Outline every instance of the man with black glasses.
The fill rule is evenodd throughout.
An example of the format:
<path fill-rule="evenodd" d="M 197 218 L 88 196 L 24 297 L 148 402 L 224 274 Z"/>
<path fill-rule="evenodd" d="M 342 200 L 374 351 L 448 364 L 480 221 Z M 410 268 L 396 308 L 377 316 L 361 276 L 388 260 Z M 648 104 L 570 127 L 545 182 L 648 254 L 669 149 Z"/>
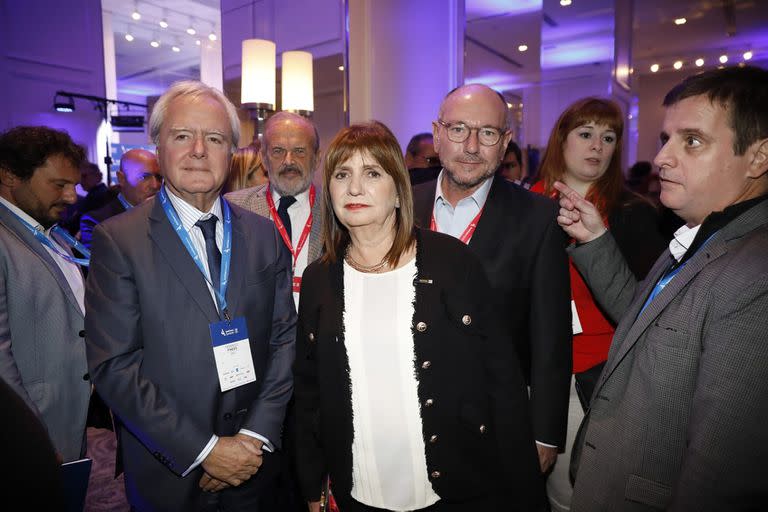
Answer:
<path fill-rule="evenodd" d="M 530 409 L 541 471 L 546 474 L 565 445 L 571 369 L 571 321 L 569 276 L 564 237 L 555 220 L 557 208 L 553 201 L 533 194 L 495 175 L 511 137 L 507 124 L 507 105 L 500 95 L 485 85 L 469 84 L 450 91 L 441 105 L 438 119 L 433 124 L 434 145 L 443 167 L 437 179 L 414 187 L 415 216 L 420 225 L 457 237 L 469 246 L 481 259 L 494 291 L 493 301 L 498 304 L 500 322 L 511 344 L 515 346 L 530 387 Z"/>

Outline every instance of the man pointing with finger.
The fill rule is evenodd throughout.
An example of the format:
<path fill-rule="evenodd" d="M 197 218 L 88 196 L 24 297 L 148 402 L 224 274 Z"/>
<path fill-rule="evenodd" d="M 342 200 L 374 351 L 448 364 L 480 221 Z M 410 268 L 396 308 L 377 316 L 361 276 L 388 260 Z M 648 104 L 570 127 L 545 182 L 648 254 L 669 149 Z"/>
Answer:
<path fill-rule="evenodd" d="M 295 310 L 291 294 L 291 259 L 271 221 L 231 205 L 220 197 L 239 134 L 239 121 L 234 107 L 222 93 L 197 81 L 176 82 L 156 103 L 149 123 L 165 183 L 156 197 L 98 225 L 94 230 L 91 266 L 86 291 L 86 342 L 90 373 L 97 391 L 120 421 L 119 436 L 125 469 L 126 492 L 133 511 L 275 511 L 273 487 L 280 465 L 281 430 L 292 387 L 291 367 L 294 356 Z"/>

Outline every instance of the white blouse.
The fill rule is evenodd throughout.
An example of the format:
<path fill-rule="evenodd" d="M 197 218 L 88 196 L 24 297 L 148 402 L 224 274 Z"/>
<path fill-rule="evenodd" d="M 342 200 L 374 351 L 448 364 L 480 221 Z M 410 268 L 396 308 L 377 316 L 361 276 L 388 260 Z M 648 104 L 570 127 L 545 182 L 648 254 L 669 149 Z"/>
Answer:
<path fill-rule="evenodd" d="M 414 259 L 400 269 L 380 274 L 360 273 L 344 262 L 344 315 L 345 343 L 350 369 L 354 437 L 352 442 L 353 480 L 351 497 L 368 506 L 396 511 L 416 510 L 430 506 L 440 499 L 433 489 L 428 477 L 416 377 L 414 343 L 411 328 L 414 313 L 416 264 Z"/>

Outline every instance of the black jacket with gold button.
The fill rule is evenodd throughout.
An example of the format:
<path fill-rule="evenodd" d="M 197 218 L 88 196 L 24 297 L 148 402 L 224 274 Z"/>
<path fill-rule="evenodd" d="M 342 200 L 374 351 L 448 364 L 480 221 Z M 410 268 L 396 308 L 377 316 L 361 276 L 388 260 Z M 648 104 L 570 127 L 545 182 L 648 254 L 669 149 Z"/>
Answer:
<path fill-rule="evenodd" d="M 493 493 L 508 497 L 512 510 L 538 510 L 545 500 L 531 428 L 527 396 L 518 360 L 511 345 L 503 340 L 498 325 L 501 313 L 495 312 L 489 300 L 489 286 L 479 261 L 461 242 L 449 236 L 417 229 L 415 308 L 412 326 L 416 359 L 414 364 L 418 385 L 428 476 L 436 493 L 446 501 L 462 501 Z M 352 487 L 352 443 L 353 435 L 351 387 L 342 320 L 344 307 L 342 260 L 332 263 L 318 260 L 307 268 L 303 276 L 295 360 L 296 452 L 298 473 L 305 499 L 318 500 L 324 476 L 330 474 L 334 492 L 349 494 Z"/>

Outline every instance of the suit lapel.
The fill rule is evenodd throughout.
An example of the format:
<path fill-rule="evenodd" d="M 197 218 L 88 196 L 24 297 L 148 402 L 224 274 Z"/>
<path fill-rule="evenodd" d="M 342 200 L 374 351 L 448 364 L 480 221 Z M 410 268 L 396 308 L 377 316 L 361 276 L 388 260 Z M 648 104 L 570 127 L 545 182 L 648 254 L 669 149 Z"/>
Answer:
<path fill-rule="evenodd" d="M 506 203 L 511 203 L 503 197 L 504 191 L 496 177 L 493 182 L 484 206 L 482 215 L 478 223 L 475 231 L 469 243 L 469 245 L 477 255 L 491 255 L 497 253 L 498 248 L 505 238 L 499 231 L 503 229 L 510 230 L 510 223 L 516 221 L 516 216 L 512 215 L 505 215 L 504 209 Z"/>
<path fill-rule="evenodd" d="M 78 313 L 82 315 L 82 311 L 69 283 L 58 265 L 48 251 L 20 222 L 15 215 L 5 208 L 0 208 L 0 220 L 15 234 L 18 239 L 43 261 L 44 265 L 56 281 L 64 294 Z"/>
<path fill-rule="evenodd" d="M 321 238 L 322 234 L 321 235 L 322 222 L 320 208 L 321 201 L 320 197 L 316 197 L 311 213 L 313 221 L 309 237 L 308 258 L 308 264 L 316 260 L 320 255 L 322 248 Z"/>
<path fill-rule="evenodd" d="M 227 303 L 227 307 L 231 315 L 235 316 L 238 309 L 240 300 L 243 295 L 243 289 L 245 285 L 246 272 L 248 263 L 246 256 L 247 252 L 246 247 L 247 242 L 241 219 L 239 214 L 232 208 L 232 248 L 229 280 L 226 295 Z"/>
<path fill-rule="evenodd" d="M 432 180 L 413 187 L 414 201 L 414 218 L 416 225 L 424 229 L 430 229 L 430 222 L 434 207 L 436 188 L 436 180 Z"/>
<path fill-rule="evenodd" d="M 209 322 L 219 321 L 219 316 L 212 298 L 210 294 L 204 277 L 187 251 L 181 240 L 170 224 L 159 200 L 155 200 L 149 218 L 149 233 L 152 240 L 164 257 L 170 269 L 177 277 L 201 310 L 209 320 Z"/>

